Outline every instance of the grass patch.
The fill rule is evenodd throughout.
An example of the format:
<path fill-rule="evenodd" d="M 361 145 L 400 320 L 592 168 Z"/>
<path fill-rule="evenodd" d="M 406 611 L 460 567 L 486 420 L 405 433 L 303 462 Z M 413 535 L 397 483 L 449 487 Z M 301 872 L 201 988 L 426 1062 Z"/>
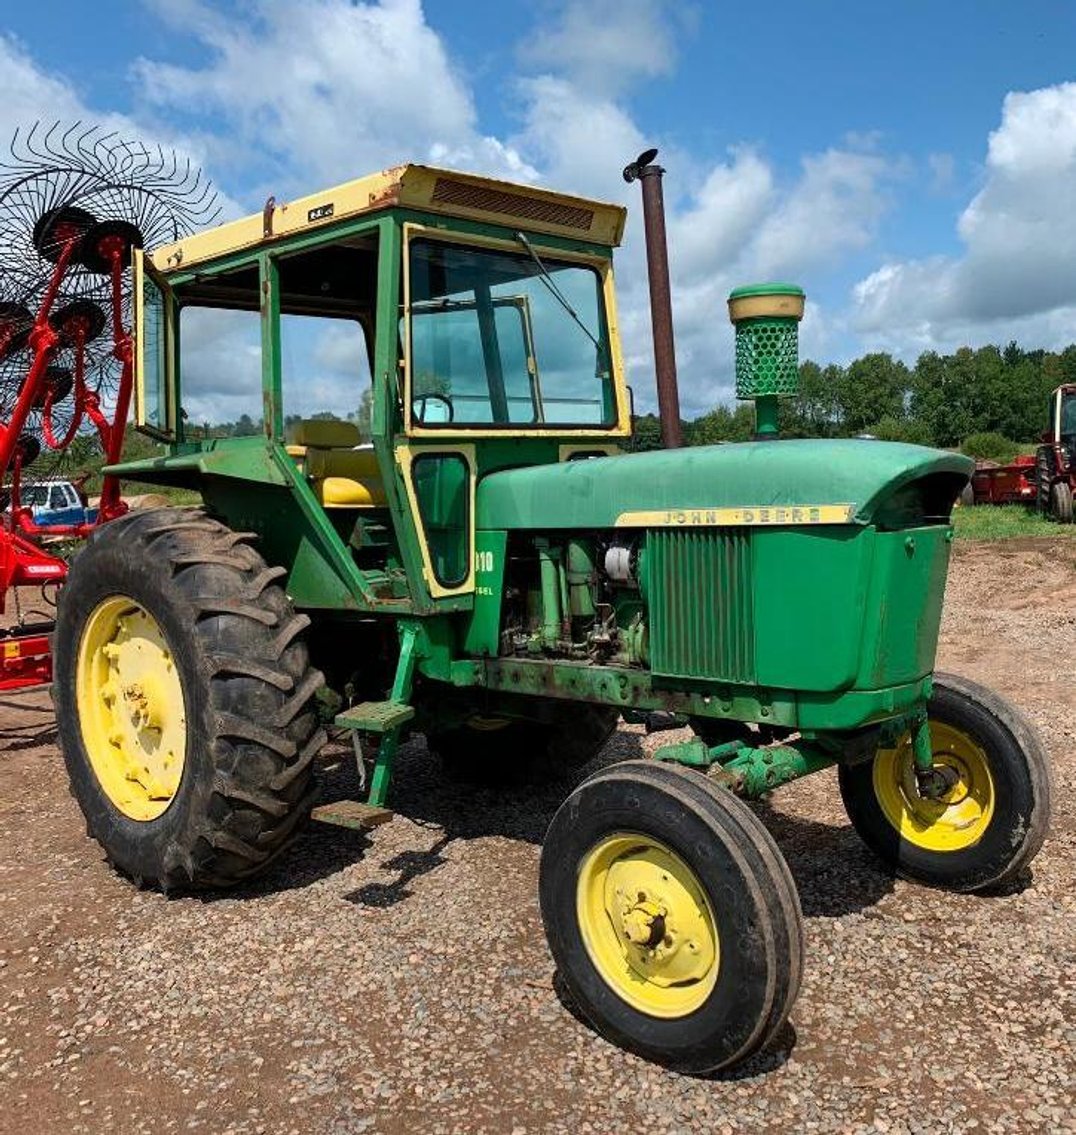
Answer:
<path fill-rule="evenodd" d="M 1044 518 L 1034 510 L 1018 504 L 1010 505 L 993 505 L 963 506 L 955 509 L 953 515 L 955 535 L 958 540 L 992 541 L 1024 537 L 1076 537 L 1076 525 L 1063 525 Z"/>

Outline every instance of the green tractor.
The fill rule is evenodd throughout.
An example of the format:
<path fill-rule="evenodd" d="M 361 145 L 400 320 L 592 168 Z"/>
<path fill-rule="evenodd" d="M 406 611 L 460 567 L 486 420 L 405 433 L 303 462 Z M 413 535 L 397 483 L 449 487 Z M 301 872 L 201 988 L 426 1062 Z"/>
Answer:
<path fill-rule="evenodd" d="M 111 467 L 122 478 L 197 489 L 205 506 L 136 511 L 101 528 L 74 562 L 58 611 L 54 697 L 72 789 L 110 862 L 137 882 L 171 892 L 230 886 L 264 871 L 291 843 L 316 806 L 314 766 L 328 720 L 365 741 L 364 800 L 321 807 L 322 817 L 372 824 L 385 817 L 397 746 L 414 730 L 445 760 L 491 776 L 509 766 L 552 777 L 594 758 L 622 718 L 692 726 L 696 739 L 663 746 L 652 758 L 606 766 L 574 788 L 551 822 L 540 863 L 540 905 L 554 961 L 581 1012 L 612 1042 L 687 1073 L 722 1069 L 761 1048 L 786 1020 L 800 984 L 804 938 L 796 889 L 778 847 L 746 802 L 810 772 L 836 765 L 847 813 L 864 840 L 897 874 L 963 892 L 998 886 L 1022 873 L 1045 839 L 1051 794 L 1048 761 L 1031 727 L 1014 708 L 968 680 L 932 673 L 952 532 L 949 513 L 973 466 L 959 454 L 871 441 L 774 441 L 776 399 L 794 389 L 802 291 L 778 284 L 733 293 L 739 394 L 760 399 L 758 442 L 630 454 L 631 420 L 614 300 L 612 257 L 626 218 L 621 207 L 409 164 L 135 255 L 136 426 L 167 445 L 166 456 Z M 187 421 L 182 405 L 210 382 L 224 409 L 252 427 L 224 439 Z M 342 386 L 369 430 L 332 417 Z M 204 369 L 209 344 L 230 359 L 227 374 Z"/>

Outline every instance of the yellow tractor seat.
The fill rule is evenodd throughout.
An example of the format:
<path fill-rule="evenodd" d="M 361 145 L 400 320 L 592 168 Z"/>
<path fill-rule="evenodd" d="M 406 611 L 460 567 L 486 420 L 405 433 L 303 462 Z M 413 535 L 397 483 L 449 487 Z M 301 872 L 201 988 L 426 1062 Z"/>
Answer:
<path fill-rule="evenodd" d="M 371 447 L 362 445 L 358 428 L 353 423 L 343 421 L 301 420 L 287 426 L 285 436 L 286 448 L 310 483 L 320 503 L 327 508 L 366 508 L 385 507 L 387 503 L 375 453 Z"/>

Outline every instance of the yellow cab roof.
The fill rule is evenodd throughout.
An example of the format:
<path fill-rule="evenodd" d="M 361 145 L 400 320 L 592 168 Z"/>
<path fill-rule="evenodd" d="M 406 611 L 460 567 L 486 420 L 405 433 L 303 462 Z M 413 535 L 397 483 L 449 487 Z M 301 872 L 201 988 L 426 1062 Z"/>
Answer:
<path fill-rule="evenodd" d="M 608 246 L 620 244 L 627 210 L 622 207 L 524 185 L 424 165 L 407 164 L 390 168 L 290 202 L 277 203 L 271 197 L 264 211 L 203 231 L 156 249 L 149 258 L 156 269 L 164 273 L 185 270 L 191 265 L 391 207 L 402 207 L 484 223 L 507 225 Z"/>

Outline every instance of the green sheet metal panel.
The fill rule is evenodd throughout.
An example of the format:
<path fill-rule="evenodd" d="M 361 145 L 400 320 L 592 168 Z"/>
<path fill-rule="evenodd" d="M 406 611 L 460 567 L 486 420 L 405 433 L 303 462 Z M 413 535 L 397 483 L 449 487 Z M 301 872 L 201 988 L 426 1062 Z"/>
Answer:
<path fill-rule="evenodd" d="M 951 544 L 951 529 L 946 526 L 933 526 L 887 533 L 878 533 L 867 601 L 867 617 L 864 621 L 860 668 L 855 684 L 860 689 L 880 689 L 918 679 L 932 672 L 934 666 Z"/>
<path fill-rule="evenodd" d="M 951 480 L 950 504 L 973 471 L 974 461 L 959 454 L 898 443 L 843 439 L 839 440 L 787 440 L 658 451 L 500 471 L 483 477 L 477 489 L 477 521 L 479 528 L 536 529 L 611 528 L 624 513 L 665 510 L 709 510 L 732 507 L 787 508 L 847 504 L 853 524 L 869 524 L 877 503 L 911 481 L 933 474 L 943 474 Z"/>
<path fill-rule="evenodd" d="M 860 664 L 860 652 L 872 573 L 873 547 L 878 534 L 871 527 L 846 526 L 758 530 L 753 533 L 757 678 L 760 685 L 808 691 L 833 691 L 853 686 Z"/>

